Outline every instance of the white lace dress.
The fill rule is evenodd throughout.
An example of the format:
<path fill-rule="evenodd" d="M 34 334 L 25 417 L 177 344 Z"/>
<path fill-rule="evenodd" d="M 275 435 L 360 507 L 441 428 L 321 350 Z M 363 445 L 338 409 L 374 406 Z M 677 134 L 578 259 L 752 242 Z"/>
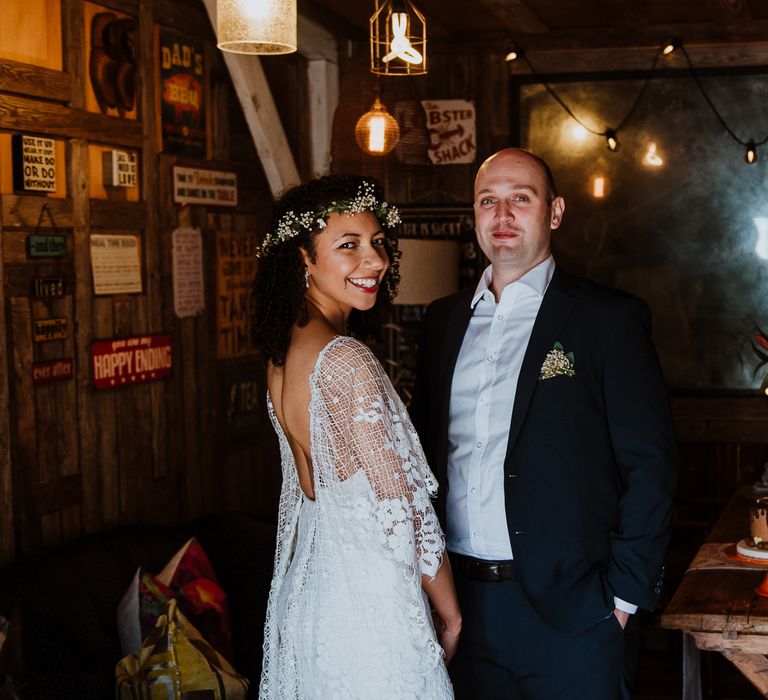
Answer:
<path fill-rule="evenodd" d="M 280 441 L 283 481 L 280 499 L 276 557 L 265 626 L 264 659 L 259 696 L 263 700 L 307 699 L 330 700 L 441 700 L 454 697 L 421 584 L 421 575 L 435 576 L 444 552 L 444 538 L 430 500 L 438 488 L 404 406 L 371 351 L 359 341 L 344 336 L 333 339 L 320 353 L 311 377 L 310 435 L 314 477 L 315 502 L 302 495 L 291 450 L 269 402 L 269 413 Z"/>

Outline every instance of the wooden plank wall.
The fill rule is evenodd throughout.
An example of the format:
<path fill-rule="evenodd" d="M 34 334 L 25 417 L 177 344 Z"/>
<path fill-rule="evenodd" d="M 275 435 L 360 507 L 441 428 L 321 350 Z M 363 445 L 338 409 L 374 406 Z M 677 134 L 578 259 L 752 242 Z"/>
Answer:
<path fill-rule="evenodd" d="M 271 195 L 243 121 L 202 4 L 175 0 L 100 0 L 100 8 L 135 17 L 138 66 L 137 119 L 88 112 L 86 97 L 87 80 L 86 5 L 82 0 L 60 0 L 61 55 L 52 57 L 50 66 L 3 58 L 0 45 L 0 135 L 20 133 L 51 137 L 65 142 L 66 163 L 59 163 L 57 177 L 67 180 L 65 197 L 0 192 L 0 463 L 0 562 L 88 533 L 126 522 L 184 522 L 217 510 L 244 510 L 268 516 L 276 511 L 279 470 L 274 436 L 263 416 L 254 434 L 231 444 L 225 429 L 223 372 L 261 372 L 257 356 L 225 360 L 216 359 L 216 289 L 214 231 L 227 229 L 257 232 L 264 231 Z M 209 159 L 195 160 L 160 153 L 156 137 L 158 116 L 155 35 L 160 26 L 204 40 L 210 79 L 207 108 L 211 140 Z M 164 333 L 173 337 L 173 376 L 160 381 L 112 391 L 95 391 L 90 373 L 90 350 L 93 340 Z M 143 290 L 140 294 L 94 296 L 90 262 L 90 235 L 106 233 L 138 235 L 141 243 Z M 200 317 L 177 319 L 173 310 L 171 232 L 180 225 L 200 227 L 203 232 L 206 308 Z M 240 206 L 232 211 L 200 206 L 179 207 L 172 202 L 171 168 L 176 164 L 238 172 Z M 131 149 L 139 154 L 140 202 L 127 201 L 123 192 L 108 187 L 107 199 L 92 199 L 89 145 Z M 25 240 L 36 231 L 43 203 L 52 211 L 39 233 L 66 236 L 67 256 L 57 259 L 28 259 Z M 65 357 L 74 358 L 74 379 L 45 385 L 32 383 L 32 363 Z M 68 318 L 68 338 L 41 343 L 33 342 L 32 319 Z M 63 276 L 66 295 L 58 299 L 31 299 L 31 278 L 44 275 Z M 56 7 L 56 1 L 33 6 Z"/>

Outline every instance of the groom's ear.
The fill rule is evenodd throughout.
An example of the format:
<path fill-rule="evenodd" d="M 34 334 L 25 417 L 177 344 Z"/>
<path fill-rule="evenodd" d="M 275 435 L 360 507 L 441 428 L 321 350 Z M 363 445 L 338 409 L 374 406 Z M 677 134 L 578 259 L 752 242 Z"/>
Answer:
<path fill-rule="evenodd" d="M 550 226 L 553 231 L 560 226 L 565 209 L 565 203 L 563 198 L 558 196 L 552 202 L 550 209 Z"/>

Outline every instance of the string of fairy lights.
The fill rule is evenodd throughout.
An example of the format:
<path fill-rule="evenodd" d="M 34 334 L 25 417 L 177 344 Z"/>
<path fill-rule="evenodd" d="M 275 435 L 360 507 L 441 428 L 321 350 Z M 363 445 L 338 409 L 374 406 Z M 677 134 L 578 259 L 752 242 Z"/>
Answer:
<path fill-rule="evenodd" d="M 582 121 L 537 70 L 522 50 L 513 46 L 510 47 L 505 57 L 508 62 L 519 60 L 526 64 L 531 73 L 548 93 L 573 120 L 586 131 L 596 136 L 605 138 L 608 151 L 617 152 L 620 146 L 619 134 L 629 121 L 642 99 L 650 82 L 659 68 L 659 61 L 676 52 L 682 54 L 686 61 L 690 73 L 703 98 L 728 135 L 745 149 L 744 159 L 747 164 L 754 164 L 758 159 L 757 148 L 768 143 L 768 136 L 759 140 L 751 138 L 746 140 L 740 138 L 726 121 L 707 92 L 699 74 L 694 65 L 688 52 L 680 39 L 672 39 L 660 45 L 642 84 L 633 102 L 623 118 L 614 126 L 598 131 Z"/>

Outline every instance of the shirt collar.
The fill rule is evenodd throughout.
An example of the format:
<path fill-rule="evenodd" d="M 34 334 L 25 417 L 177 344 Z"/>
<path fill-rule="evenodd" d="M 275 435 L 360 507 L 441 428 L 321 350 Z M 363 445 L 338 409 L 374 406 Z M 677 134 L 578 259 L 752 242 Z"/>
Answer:
<path fill-rule="evenodd" d="M 507 290 L 514 285 L 525 284 L 542 298 L 553 276 L 555 268 L 555 264 L 552 254 L 546 259 L 519 278 L 505 287 L 502 293 L 502 298 Z M 474 309 L 481 299 L 486 297 L 495 303 L 495 298 L 490 288 L 492 280 L 492 265 L 489 265 L 484 271 L 478 284 L 470 305 Z"/>

